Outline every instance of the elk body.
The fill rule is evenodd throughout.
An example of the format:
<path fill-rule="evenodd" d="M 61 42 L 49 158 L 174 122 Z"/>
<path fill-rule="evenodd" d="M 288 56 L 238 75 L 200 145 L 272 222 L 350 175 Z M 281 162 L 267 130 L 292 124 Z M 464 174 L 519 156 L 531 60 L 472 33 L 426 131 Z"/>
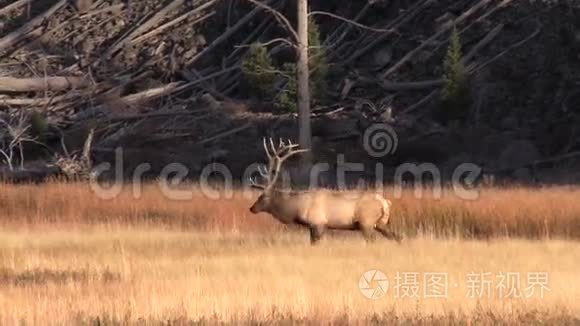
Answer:
<path fill-rule="evenodd" d="M 268 171 L 262 171 L 262 176 L 267 179 L 267 185 L 259 185 L 252 181 L 252 185 L 263 190 L 263 192 L 249 210 L 255 214 L 262 212 L 268 213 L 283 224 L 297 224 L 309 228 L 311 243 L 313 244 L 319 241 L 326 230 L 360 230 L 368 241 L 372 238 L 375 231 L 390 239 L 400 241 L 401 237 L 388 229 L 391 201 L 384 199 L 381 195 L 369 193 L 353 194 L 328 190 L 318 190 L 307 192 L 289 192 L 273 189 L 278 177 L 282 163 L 291 156 L 304 151 L 296 149 L 297 145 L 280 143 L 277 149 L 270 140 L 270 150 L 264 140 L 264 147 L 269 160 Z"/>

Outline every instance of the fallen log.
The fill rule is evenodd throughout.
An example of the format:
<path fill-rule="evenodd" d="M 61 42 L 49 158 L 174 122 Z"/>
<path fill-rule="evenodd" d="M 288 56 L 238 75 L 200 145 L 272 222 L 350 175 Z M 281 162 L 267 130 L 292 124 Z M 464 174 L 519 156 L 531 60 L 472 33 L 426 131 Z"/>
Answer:
<path fill-rule="evenodd" d="M 412 82 L 397 82 L 383 81 L 379 83 L 380 87 L 384 89 L 384 90 L 393 91 L 415 90 L 419 90 L 440 87 L 446 82 L 442 79 L 438 79 L 436 80 L 432 80 Z"/>
<path fill-rule="evenodd" d="M 439 90 L 434 90 L 425 96 L 415 103 L 411 105 L 402 111 L 401 114 L 408 114 L 414 111 L 427 103 L 433 99 L 439 94 Z"/>
<path fill-rule="evenodd" d="M 538 19 L 536 21 L 536 29 L 532 33 L 522 40 L 518 42 L 513 44 L 498 54 L 484 62 L 480 64 L 476 65 L 472 67 L 468 67 L 470 73 L 481 70 L 511 51 L 512 50 L 524 44 L 530 40 L 538 35 L 541 31 L 543 26 Z"/>
<path fill-rule="evenodd" d="M 507 168 L 502 168 L 494 169 L 486 168 L 485 170 L 486 174 L 495 175 L 508 175 L 513 173 L 519 169 L 523 169 L 524 168 L 528 169 L 535 170 L 542 168 L 541 165 L 547 165 L 560 162 L 565 160 L 574 159 L 580 157 L 580 151 L 571 152 L 543 159 L 536 160 Z"/>
<path fill-rule="evenodd" d="M 186 66 L 190 66 L 203 56 L 214 49 L 238 31 L 247 23 L 263 10 L 261 9 L 263 8 L 257 7 L 250 11 L 247 15 L 240 19 L 235 25 L 231 27 L 218 37 L 210 44 L 206 48 L 199 52 L 193 57 L 186 62 Z M 267 5 L 271 4 L 272 0 L 268 0 L 263 4 Z"/>
<path fill-rule="evenodd" d="M 19 41 L 25 36 L 29 33 L 37 28 L 58 10 L 69 2 L 69 0 L 61 0 L 55 4 L 43 13 L 35 17 L 26 24 L 20 28 L 13 32 L 5 36 L 0 39 L 0 52 L 4 51 L 15 44 Z"/>
<path fill-rule="evenodd" d="M 458 25 L 464 21 L 480 9 L 485 7 L 491 0 L 481 0 L 476 4 L 471 7 L 465 11 L 456 19 L 451 23 L 444 25 L 438 32 L 434 34 L 415 48 L 410 51 L 384 72 L 382 76 L 386 78 L 391 75 L 403 66 L 407 62 L 412 58 L 418 53 L 430 44 L 449 31 L 453 26 Z"/>
<path fill-rule="evenodd" d="M 131 104 L 142 104 L 151 100 L 164 96 L 171 94 L 177 88 L 183 84 L 180 82 L 174 82 L 166 85 L 155 88 L 150 89 L 134 94 L 123 97 L 123 100 Z"/>
<path fill-rule="evenodd" d="M 0 16 L 8 13 L 13 10 L 17 9 L 33 1 L 34 0 L 19 0 L 15 2 L 4 7 L 0 8 Z"/>
<path fill-rule="evenodd" d="M 133 39 L 130 43 L 135 44 L 144 41 L 156 35 L 161 33 L 167 29 L 179 24 L 187 19 L 192 16 L 213 5 L 217 0 L 212 0 L 178 17 L 173 20 L 162 25 L 147 33 Z M 190 26 L 193 26 L 211 17 L 215 14 L 215 11 L 204 15 L 195 20 L 196 21 L 191 22 Z"/>
<path fill-rule="evenodd" d="M 379 80 L 375 78 L 371 78 L 362 76 L 357 76 L 356 86 L 375 85 L 380 86 L 383 90 L 390 91 L 407 91 L 429 89 L 436 88 L 444 85 L 445 81 L 442 79 L 429 80 L 412 82 L 395 82 L 383 80 Z"/>
<path fill-rule="evenodd" d="M 168 16 L 170 12 L 181 6 L 184 2 L 184 0 L 174 0 L 159 11 L 149 19 L 124 36 L 111 46 L 105 53 L 105 57 L 109 57 L 115 52 L 124 46 L 124 45 L 143 33 L 156 26 L 160 22 Z"/>
<path fill-rule="evenodd" d="M 353 26 L 352 24 L 348 24 L 344 21 L 340 26 L 335 29 L 326 39 L 323 44 L 327 49 L 331 49 L 343 41 L 347 34 L 352 30 Z M 351 21 L 358 22 L 367 14 L 369 10 L 372 6 L 372 3 L 368 2 L 355 16 Z"/>
<path fill-rule="evenodd" d="M 117 5 L 113 5 L 105 8 L 92 10 L 92 11 L 83 13 L 79 12 L 65 20 L 59 24 L 49 30 L 42 30 L 42 27 L 37 29 L 29 34 L 39 34 L 35 37 L 31 37 L 27 39 L 27 43 L 22 46 L 22 48 L 27 48 L 31 45 L 37 42 L 50 42 L 51 38 L 56 32 L 60 31 L 67 26 L 71 26 L 75 21 L 92 17 L 102 13 L 121 11 L 125 8 L 125 4 L 121 4 Z M 93 3 L 91 8 L 97 8 L 102 1 L 98 1 Z M 108 18 L 106 22 L 110 21 Z"/>
<path fill-rule="evenodd" d="M 51 77 L 25 78 L 0 77 L 0 92 L 24 92 L 47 91 L 63 91 L 71 89 L 90 87 L 91 82 L 83 77 L 72 77 L 53 76 Z"/>
<path fill-rule="evenodd" d="M 369 78 L 363 77 L 359 77 L 359 80 L 364 84 L 372 84 L 377 83 L 383 89 L 389 91 L 400 91 L 419 90 L 437 88 L 445 84 L 445 80 L 443 79 L 428 80 L 413 82 L 402 82 L 380 81 L 375 81 Z M 466 67 L 471 60 L 480 50 L 486 46 L 500 33 L 504 26 L 503 24 L 499 24 L 493 29 L 470 50 L 461 60 L 461 61 Z M 474 69 L 468 69 L 467 73 L 471 75 L 478 71 Z M 432 97 L 432 94 L 428 95 Z"/>
<path fill-rule="evenodd" d="M 0 96 L 0 106 L 19 107 L 40 107 L 38 106 L 44 107 L 49 105 L 55 103 L 62 101 L 67 96 L 58 96 L 53 99 L 49 98 L 14 98 L 4 97 Z"/>
<path fill-rule="evenodd" d="M 504 26 L 504 24 L 499 24 L 493 29 L 481 40 L 463 57 L 461 62 L 465 65 L 467 65 L 479 51 L 485 47 L 498 35 L 499 35 Z"/>
<path fill-rule="evenodd" d="M 195 112 L 183 110 L 184 111 L 166 112 L 156 112 L 141 114 L 134 114 L 125 116 L 115 117 L 108 119 L 112 122 L 127 122 L 146 119 L 155 118 L 172 117 L 185 116 L 192 117 L 192 119 L 197 119 L 201 117 L 206 117 L 210 115 L 206 115 L 208 114 L 193 117 Z"/>
<path fill-rule="evenodd" d="M 236 46 L 234 50 L 228 56 L 225 60 L 226 64 L 229 65 L 233 64 L 232 60 L 236 59 L 237 55 L 241 52 L 250 48 L 250 44 L 254 42 L 259 36 L 264 34 L 272 25 L 272 18 L 267 16 L 260 24 L 241 42 L 240 46 Z"/>
<path fill-rule="evenodd" d="M 402 15 L 398 17 L 392 22 L 384 27 L 386 29 L 391 29 L 395 30 L 399 28 L 414 19 L 417 15 L 434 2 L 433 0 L 425 0 L 423 1 L 419 1 L 410 8 Z M 373 36 L 370 42 L 362 44 L 362 48 L 360 48 L 354 53 L 346 60 L 345 59 L 344 64 L 349 64 L 353 62 L 389 37 L 393 33 L 385 33 L 378 35 L 373 35 Z"/>
<path fill-rule="evenodd" d="M 184 84 L 179 82 L 174 82 L 166 85 L 155 88 L 150 89 L 123 97 L 119 100 L 125 103 L 131 105 L 142 105 L 147 102 L 157 99 L 164 96 L 169 95 L 181 88 L 182 88 Z M 91 118 L 102 113 L 103 109 L 103 105 L 99 105 L 80 112 L 73 116 L 73 120 L 79 121 Z"/>
<path fill-rule="evenodd" d="M 204 145 L 210 143 L 228 136 L 233 135 L 247 129 L 251 128 L 254 124 L 250 122 L 246 123 L 246 124 L 236 128 L 222 132 L 218 133 L 218 134 L 200 141 L 195 144 L 198 145 Z"/>
<path fill-rule="evenodd" d="M 46 182 L 49 178 L 53 178 L 62 175 L 60 168 L 53 166 L 48 166 L 41 169 L 35 169 L 13 170 L 0 170 L 0 182 L 9 183 L 37 183 Z"/>

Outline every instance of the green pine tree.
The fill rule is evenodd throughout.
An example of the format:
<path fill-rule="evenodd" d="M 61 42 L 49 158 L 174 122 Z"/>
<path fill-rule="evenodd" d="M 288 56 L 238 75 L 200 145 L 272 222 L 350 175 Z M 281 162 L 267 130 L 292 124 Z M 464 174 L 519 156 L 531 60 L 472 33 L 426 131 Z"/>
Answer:
<path fill-rule="evenodd" d="M 461 42 L 458 30 L 454 27 L 452 32 L 449 46 L 443 64 L 444 71 L 443 76 L 445 83 L 442 95 L 441 110 L 445 120 L 460 120 L 465 118 L 471 105 L 471 100 L 469 86 L 469 81 L 462 60 Z"/>
<path fill-rule="evenodd" d="M 252 44 L 249 52 L 242 64 L 242 73 L 249 89 L 252 95 L 262 98 L 270 98 L 272 95 L 272 90 L 276 77 L 276 70 L 272 62 L 271 55 L 266 47 L 259 43 Z"/>

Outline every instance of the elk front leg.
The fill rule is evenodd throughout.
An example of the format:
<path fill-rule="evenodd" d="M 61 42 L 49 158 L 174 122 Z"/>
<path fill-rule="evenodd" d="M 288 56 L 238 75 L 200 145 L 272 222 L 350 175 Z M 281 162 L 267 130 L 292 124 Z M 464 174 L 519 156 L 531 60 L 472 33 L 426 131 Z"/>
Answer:
<path fill-rule="evenodd" d="M 386 238 L 392 240 L 394 240 L 400 243 L 402 239 L 402 236 L 393 231 L 389 230 L 387 225 L 385 224 L 377 224 L 374 228 Z"/>
<path fill-rule="evenodd" d="M 325 230 L 325 227 L 320 225 L 313 225 L 311 226 L 310 227 L 310 240 L 312 245 L 317 244 L 321 239 Z"/>

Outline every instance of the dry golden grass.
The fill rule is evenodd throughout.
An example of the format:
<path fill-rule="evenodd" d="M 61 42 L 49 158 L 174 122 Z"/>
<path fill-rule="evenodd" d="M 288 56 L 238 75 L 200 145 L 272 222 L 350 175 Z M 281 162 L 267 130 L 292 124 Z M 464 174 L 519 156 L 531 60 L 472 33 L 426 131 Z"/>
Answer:
<path fill-rule="evenodd" d="M 551 320 L 571 323 L 580 316 L 580 281 L 577 273 L 580 268 L 580 243 L 562 241 L 498 240 L 490 243 L 478 241 L 413 239 L 401 245 L 385 241 L 367 244 L 361 239 L 336 240 L 331 239 L 316 247 L 307 246 L 306 236 L 277 234 L 262 236 L 146 230 L 95 230 L 89 231 L 58 231 L 2 232 L 0 239 L 0 321 L 4 326 L 22 321 L 33 324 L 94 323 L 98 320 L 125 323 L 137 322 L 142 319 L 151 323 L 172 320 L 178 325 L 187 321 L 226 322 L 273 322 L 277 321 L 310 322 L 362 323 L 374 320 L 384 322 L 435 320 L 443 322 L 458 321 L 478 321 L 491 324 Z M 539 291 L 529 298 L 502 298 L 497 287 L 500 283 L 496 277 L 499 272 L 521 272 L 521 291 L 525 290 L 528 272 L 548 272 L 548 290 L 541 299 Z M 358 283 L 361 274 L 370 269 L 380 269 L 391 279 L 386 296 L 376 300 L 367 299 L 359 292 Z M 424 298 L 424 273 L 448 272 L 448 295 L 444 298 Z M 399 298 L 395 289 L 397 272 L 419 272 L 419 298 Z M 480 299 L 468 297 L 467 275 L 472 272 L 490 272 L 493 283 L 489 292 Z"/>
<path fill-rule="evenodd" d="M 426 324 L 580 324 L 580 242 L 580 192 L 577 188 L 513 189 L 485 189 L 478 201 L 466 202 L 449 195 L 442 199 L 414 199 L 410 191 L 397 200 L 386 194 L 394 202 L 393 227 L 409 237 L 401 245 L 381 239 L 368 245 L 359 234 L 344 232 L 327 236 L 319 246 L 310 247 L 306 230 L 281 227 L 265 215 L 254 216 L 247 211 L 251 201 L 239 192 L 230 200 L 212 201 L 195 192 L 193 200 L 173 201 L 166 199 L 155 185 L 147 185 L 140 199 L 134 199 L 128 190 L 113 200 L 100 200 L 85 185 L 57 183 L 37 186 L 0 185 L 1 224 L 0 241 L 0 325 L 22 324 L 161 324 L 218 323 L 390 324 L 401 323 Z M 527 287 L 527 272 L 547 272 L 549 289 L 542 299 L 538 293 L 530 297 L 504 298 L 500 296 L 498 273 L 516 272 L 521 278 L 520 291 Z M 358 289 L 360 274 L 371 269 L 380 269 L 389 276 L 390 285 L 386 296 L 377 300 L 366 299 Z M 448 273 L 448 295 L 444 298 L 425 298 L 423 275 L 431 272 Z M 398 298 L 395 288 L 397 272 L 418 272 L 419 298 Z M 479 299 L 468 297 L 468 273 L 490 272 L 491 293 Z M 469 238 L 488 238 L 483 241 Z"/>
<path fill-rule="evenodd" d="M 232 199 L 211 200 L 198 190 L 192 190 L 192 200 L 169 200 L 156 184 L 145 185 L 139 198 L 135 200 L 131 186 L 126 186 L 120 195 L 110 200 L 100 199 L 87 185 L 77 184 L 54 183 L 52 184 L 16 186 L 10 185 L 0 185 L 0 206 L 2 210 L 0 225 L 13 228 L 34 228 L 62 226 L 69 229 L 75 227 L 81 228 L 95 224 L 162 227 L 181 230 L 255 232 L 278 230 L 283 228 L 266 215 L 253 216 L 248 210 L 257 193 L 250 192 L 248 197 L 241 191 L 235 192 Z M 393 198 L 391 189 L 385 188 L 384 195 L 394 203 L 391 222 L 394 229 L 410 237 L 418 235 L 444 237 L 480 238 L 507 237 L 580 239 L 580 188 L 571 187 L 532 188 L 483 188 L 479 200 L 467 201 L 458 198 L 448 188 L 442 199 L 433 199 L 426 190 L 424 198 L 415 198 L 412 190 L 404 191 L 401 198 Z M 195 185 L 188 189 L 198 189 Z"/>

